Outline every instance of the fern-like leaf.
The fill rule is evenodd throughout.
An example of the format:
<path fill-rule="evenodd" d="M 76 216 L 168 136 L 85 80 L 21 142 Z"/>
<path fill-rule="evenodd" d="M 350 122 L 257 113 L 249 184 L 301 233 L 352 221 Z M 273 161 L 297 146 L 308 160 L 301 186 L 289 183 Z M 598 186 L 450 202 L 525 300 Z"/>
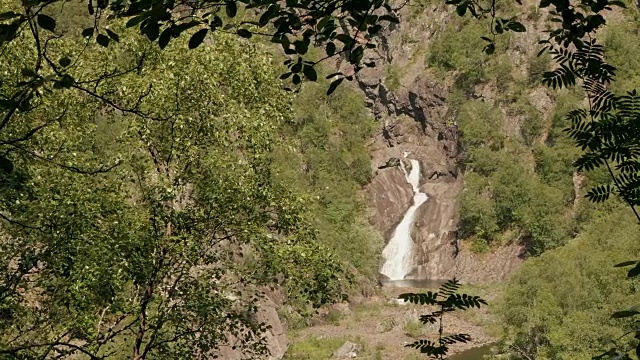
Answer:
<path fill-rule="evenodd" d="M 415 304 L 426 305 L 433 305 L 437 304 L 438 293 L 429 291 L 426 293 L 404 293 L 399 295 L 399 299 Z"/>
<path fill-rule="evenodd" d="M 611 194 L 613 190 L 611 186 L 608 184 L 606 185 L 601 185 L 593 188 L 589 190 L 585 196 L 588 199 L 593 202 L 599 203 L 603 202 L 607 200 Z"/>
<path fill-rule="evenodd" d="M 448 297 L 453 294 L 456 293 L 460 286 L 460 283 L 456 278 L 449 280 L 440 286 L 439 291 L 439 292 L 443 294 L 444 297 Z"/>
<path fill-rule="evenodd" d="M 410 344 L 404 345 L 407 347 L 418 349 L 421 353 L 429 355 L 435 358 L 443 356 L 447 354 L 448 350 L 448 346 L 438 344 L 430 340 L 418 340 Z"/>
<path fill-rule="evenodd" d="M 457 343 L 466 343 L 472 340 L 471 336 L 468 334 L 452 334 L 454 335 L 449 335 L 444 337 L 440 339 L 440 343 L 449 345 Z"/>

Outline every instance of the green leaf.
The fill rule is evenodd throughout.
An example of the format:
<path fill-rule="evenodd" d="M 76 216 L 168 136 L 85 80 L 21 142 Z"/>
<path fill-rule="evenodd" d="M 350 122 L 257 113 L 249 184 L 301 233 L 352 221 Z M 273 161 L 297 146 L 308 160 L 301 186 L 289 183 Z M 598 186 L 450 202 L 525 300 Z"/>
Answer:
<path fill-rule="evenodd" d="M 81 32 L 82 37 L 87 38 L 92 37 L 94 33 L 94 27 L 88 27 L 90 28 L 86 28 Z"/>
<path fill-rule="evenodd" d="M 237 12 L 237 6 L 235 1 L 227 1 L 226 4 L 226 13 L 228 17 L 232 18 L 236 16 Z"/>
<path fill-rule="evenodd" d="M 353 40 L 349 35 L 342 33 L 337 35 L 336 34 L 336 39 L 340 41 L 346 45 L 344 46 L 349 46 L 353 41 Z"/>
<path fill-rule="evenodd" d="M 386 14 L 379 17 L 380 22 L 381 21 L 387 21 L 393 23 L 399 23 L 399 19 L 395 16 L 388 14 Z"/>
<path fill-rule="evenodd" d="M 331 95 L 343 81 L 344 79 L 345 78 L 340 78 L 338 79 L 333 81 L 328 88 L 327 92 L 326 93 L 327 95 Z"/>
<path fill-rule="evenodd" d="M 463 16 L 465 15 L 467 8 L 467 4 L 466 2 L 457 6 L 456 9 L 457 14 L 462 17 Z"/>
<path fill-rule="evenodd" d="M 525 26 L 522 23 L 515 21 L 511 22 L 509 22 L 507 26 L 508 29 L 517 32 L 525 32 L 526 30 Z"/>
<path fill-rule="evenodd" d="M 616 6 L 627 9 L 626 8 L 626 4 L 624 2 L 615 0 L 613 1 L 609 1 L 609 5 L 614 6 Z"/>
<path fill-rule="evenodd" d="M 10 173 L 12 172 L 14 168 L 13 164 L 10 160 L 3 156 L 0 156 L 0 170 L 4 171 L 6 173 Z"/>
<path fill-rule="evenodd" d="M 40 13 L 37 17 L 37 22 L 39 26 L 46 30 L 52 31 L 52 33 L 55 29 L 56 25 L 56 20 L 51 17 L 47 15 L 41 14 Z"/>
<path fill-rule="evenodd" d="M 305 76 L 308 80 L 313 81 L 315 82 L 317 79 L 317 75 L 316 71 L 313 66 L 309 65 L 305 65 L 303 69 L 303 72 Z"/>
<path fill-rule="evenodd" d="M 11 19 L 16 17 L 20 17 L 22 15 L 11 11 L 8 12 L 0 13 L 0 21 L 3 21 Z"/>
<path fill-rule="evenodd" d="M 34 70 L 30 68 L 22 68 L 21 70 L 21 74 L 26 77 L 35 77 L 36 75 L 36 74 Z"/>
<path fill-rule="evenodd" d="M 209 29 L 205 28 L 198 31 L 194 34 L 192 36 L 189 41 L 188 46 L 189 49 L 194 49 L 198 47 L 204 40 L 209 30 Z"/>
<path fill-rule="evenodd" d="M 551 0 L 541 0 L 540 5 L 539 3 L 539 8 L 545 8 L 549 6 L 550 4 L 551 6 Z"/>
<path fill-rule="evenodd" d="M 246 29 L 238 29 L 237 32 L 238 35 L 244 38 L 246 38 L 248 39 L 252 37 L 252 33 Z"/>
<path fill-rule="evenodd" d="M 640 275 L 640 263 L 638 263 L 635 267 L 628 271 L 627 276 L 629 278 L 634 277 Z"/>
<path fill-rule="evenodd" d="M 494 53 L 495 51 L 495 44 L 493 43 L 489 43 L 491 44 L 486 45 L 484 49 L 484 52 L 488 55 L 490 55 Z"/>
<path fill-rule="evenodd" d="M 109 37 L 116 42 L 119 42 L 119 35 L 114 32 L 108 29 L 105 29 Z"/>
<path fill-rule="evenodd" d="M 144 15 L 140 15 L 132 18 L 127 21 L 126 26 L 127 28 L 135 26 L 139 24 L 143 21 L 145 20 L 146 16 Z"/>
<path fill-rule="evenodd" d="M 634 316 L 640 314 L 640 311 L 632 310 L 623 310 L 625 311 L 620 311 L 616 312 L 611 315 L 611 318 L 617 319 L 618 318 L 624 318 Z"/>
<path fill-rule="evenodd" d="M 294 42 L 295 51 L 299 54 L 301 54 L 303 55 L 307 53 L 308 49 L 308 47 L 307 42 L 306 42 L 302 40 L 298 40 Z"/>
<path fill-rule="evenodd" d="M 218 28 L 223 26 L 223 22 L 221 18 L 217 15 L 215 15 L 211 21 L 210 19 L 210 29 L 213 31 Z"/>
<path fill-rule="evenodd" d="M 627 261 L 619 263 L 613 266 L 616 267 L 624 267 L 636 264 L 639 262 L 636 260 L 629 260 L 631 261 Z"/>
<path fill-rule="evenodd" d="M 335 44 L 332 42 L 328 42 L 326 46 L 326 52 L 328 56 L 332 56 L 335 54 L 336 48 Z"/>
<path fill-rule="evenodd" d="M 66 67 L 70 65 L 71 64 L 71 60 L 67 57 L 64 57 L 59 60 L 59 64 L 63 67 Z"/>
<path fill-rule="evenodd" d="M 110 38 L 107 36 L 103 34 L 98 34 L 96 38 L 96 42 L 100 45 L 104 47 L 108 47 L 110 42 Z"/>
<path fill-rule="evenodd" d="M 159 37 L 158 44 L 161 49 L 165 49 L 168 44 L 172 36 L 173 32 L 172 28 L 166 28 L 160 35 Z"/>

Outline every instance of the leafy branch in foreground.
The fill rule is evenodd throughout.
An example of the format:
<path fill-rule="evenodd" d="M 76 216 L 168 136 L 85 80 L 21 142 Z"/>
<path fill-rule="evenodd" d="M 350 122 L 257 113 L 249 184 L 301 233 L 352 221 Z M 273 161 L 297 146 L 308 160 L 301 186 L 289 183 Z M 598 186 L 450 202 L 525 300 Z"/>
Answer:
<path fill-rule="evenodd" d="M 400 295 L 399 299 L 415 304 L 432 306 L 436 306 L 438 310 L 422 315 L 419 320 L 424 324 L 432 324 L 439 323 L 438 340 L 421 339 L 405 346 L 414 348 L 434 359 L 443 359 L 449 351 L 449 346 L 456 343 L 466 343 L 471 341 L 471 336 L 464 333 L 445 335 L 443 318 L 445 313 L 449 313 L 458 310 L 466 310 L 472 308 L 479 308 L 483 305 L 487 305 L 486 301 L 479 296 L 474 296 L 466 294 L 458 294 L 460 282 L 454 278 L 441 285 L 437 292 L 415 293 L 405 293 Z"/>
<path fill-rule="evenodd" d="M 584 90 L 588 101 L 588 109 L 576 109 L 568 113 L 567 118 L 571 124 L 566 131 L 575 144 L 585 152 L 576 160 L 575 165 L 579 171 L 589 171 L 604 166 L 611 177 L 611 183 L 599 185 L 587 192 L 586 197 L 593 202 L 605 202 L 614 192 L 629 206 L 640 223 L 640 216 L 635 207 L 640 205 L 640 97 L 635 90 L 623 95 L 616 95 L 606 88 L 615 78 L 616 69 L 604 60 L 604 47 L 593 40 L 587 42 L 581 42 L 572 50 L 556 47 L 547 42 L 545 49 L 550 51 L 558 66 L 555 70 L 545 73 L 543 82 L 550 87 L 559 88 L 572 86 L 578 82 Z"/>

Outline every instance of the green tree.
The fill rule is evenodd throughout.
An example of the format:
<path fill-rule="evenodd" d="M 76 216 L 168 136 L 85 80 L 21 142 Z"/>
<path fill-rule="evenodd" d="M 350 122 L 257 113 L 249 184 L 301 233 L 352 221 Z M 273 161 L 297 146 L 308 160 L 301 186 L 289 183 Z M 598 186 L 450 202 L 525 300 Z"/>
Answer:
<path fill-rule="evenodd" d="M 131 55 L 138 57 L 138 62 L 107 71 L 99 66 L 92 67 L 93 77 L 80 79 L 73 70 L 78 64 L 83 50 L 61 54 L 52 51 L 53 42 L 70 34 L 78 35 L 85 44 L 96 43 L 106 48 L 119 42 L 133 33 L 112 26 L 114 18 L 126 20 L 126 27 L 137 27 L 140 33 L 163 49 L 174 39 L 185 33 L 189 38 L 188 45 L 190 49 L 197 48 L 214 33 L 230 33 L 245 38 L 258 34 L 281 46 L 284 52 L 292 56 L 284 62 L 289 71 L 282 78 L 291 77 L 292 85 L 299 85 L 303 77 L 312 81 L 318 78 L 315 66 L 323 60 L 336 56 L 344 56 L 357 72 L 363 67 L 362 60 L 365 49 L 375 47 L 372 37 L 382 29 L 382 24 L 397 22 L 387 1 L 330 1 L 326 2 L 290 1 L 285 4 L 275 1 L 230 1 L 220 2 L 207 0 L 170 2 L 146 1 L 86 1 L 85 13 L 78 11 L 78 7 L 61 0 L 20 2 L 12 0 L 2 0 L 3 11 L 0 15 L 0 48 L 6 48 L 19 40 L 24 50 L 19 61 L 10 63 L 11 70 L 18 70 L 20 74 L 11 80 L 12 86 L 3 90 L 0 94 L 2 117 L 0 121 L 0 140 L 4 142 L 30 137 L 41 128 L 37 125 L 27 128 L 17 137 L 7 137 L 9 125 L 14 115 L 32 110 L 46 93 L 56 90 L 73 88 L 100 99 L 105 103 L 127 113 L 143 113 L 136 102 L 123 104 L 110 94 L 100 91 L 97 86 L 105 80 L 134 71 L 139 71 L 146 59 L 144 53 Z M 316 61 L 304 60 L 311 45 L 324 47 L 328 56 Z M 332 78 L 331 91 L 346 78 L 352 79 L 352 75 L 337 73 Z"/>
<path fill-rule="evenodd" d="M 273 179 L 272 153 L 277 140 L 276 129 L 291 113 L 289 96 L 272 80 L 274 75 L 271 59 L 256 46 L 244 44 L 230 35 L 218 34 L 212 43 L 190 52 L 184 52 L 188 39 L 173 42 L 160 52 L 134 34 L 105 49 L 91 44 L 80 54 L 83 66 L 74 67 L 77 79 L 102 71 L 94 66 L 136 62 L 138 53 L 146 52 L 145 65 L 140 74 L 133 72 L 103 79 L 99 88 L 123 103 L 134 103 L 139 112 L 116 111 L 82 90 L 73 87 L 56 92 L 36 109 L 16 115 L 10 126 L 21 127 L 41 120 L 38 115 L 56 116 L 56 126 L 45 126 L 31 137 L 28 150 L 6 144 L 14 169 L 3 168 L 2 176 L 13 180 L 2 199 L 2 251 L 0 355 L 10 358 L 44 358 L 86 356 L 93 359 L 114 358 L 207 358 L 217 354 L 222 345 L 237 346 L 247 357 L 265 353 L 262 335 L 266 328 L 253 317 L 259 306 L 259 288 L 284 274 L 283 288 L 293 297 L 317 306 L 339 295 L 339 266 L 326 248 L 318 245 L 306 219 L 303 200 Z M 116 166 L 105 172 L 73 171 L 83 167 L 94 168 L 105 159 L 116 159 Z M 73 45 L 60 39 L 59 51 L 73 51 Z"/>

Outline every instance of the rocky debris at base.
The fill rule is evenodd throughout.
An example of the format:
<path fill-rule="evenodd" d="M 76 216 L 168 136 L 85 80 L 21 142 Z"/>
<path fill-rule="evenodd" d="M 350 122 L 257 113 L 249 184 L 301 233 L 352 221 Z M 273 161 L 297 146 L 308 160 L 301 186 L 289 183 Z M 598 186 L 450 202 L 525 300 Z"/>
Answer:
<path fill-rule="evenodd" d="M 333 358 L 338 359 L 345 359 L 356 358 L 358 354 L 362 349 L 362 346 L 356 343 L 350 341 L 346 341 L 340 348 L 333 353 Z"/>

